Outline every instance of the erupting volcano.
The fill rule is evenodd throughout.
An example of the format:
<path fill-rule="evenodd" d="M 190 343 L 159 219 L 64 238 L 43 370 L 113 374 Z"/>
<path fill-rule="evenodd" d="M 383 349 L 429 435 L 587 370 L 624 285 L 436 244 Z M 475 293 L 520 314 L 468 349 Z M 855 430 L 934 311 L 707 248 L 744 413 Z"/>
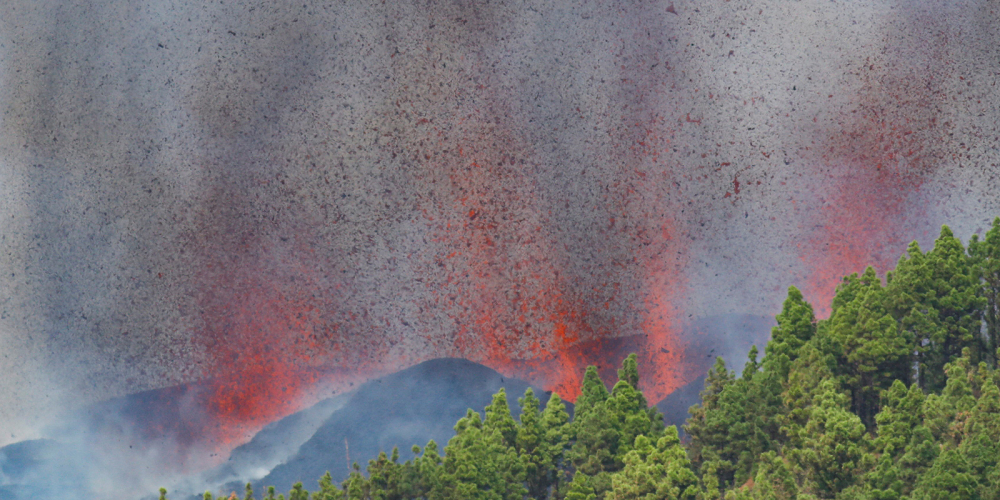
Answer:
<path fill-rule="evenodd" d="M 468 69 L 460 64 L 454 75 L 429 72 L 441 54 L 430 51 L 399 58 L 393 73 L 410 75 L 389 92 L 387 105 L 358 132 L 373 143 L 363 156 L 387 158 L 365 173 L 354 154 L 338 160 L 312 161 L 332 154 L 326 140 L 304 156 L 310 166 L 294 176 L 279 172 L 236 179 L 217 188 L 189 239 L 204 267 L 197 275 L 203 324 L 198 336 L 209 356 L 206 366 L 218 384 L 209 406 L 222 426 L 254 428 L 289 411 L 318 384 L 340 391 L 359 381 L 438 357 L 461 357 L 536 383 L 573 401 L 578 393 L 583 369 L 591 363 L 610 371 L 627 352 L 613 346 L 621 344 L 641 353 L 645 389 L 656 401 L 701 373 L 704 362 L 685 362 L 677 303 L 684 294 L 685 235 L 676 218 L 678 189 L 672 181 L 669 131 L 660 120 L 633 124 L 634 114 L 622 118 L 624 123 L 602 134 L 612 140 L 608 158 L 613 164 L 555 169 L 516 127 L 503 125 L 505 97 L 489 90 L 503 85 L 484 76 L 476 88 L 455 87 L 414 101 L 409 85 L 439 88 Z M 250 222 L 244 214 L 262 211 L 258 201 L 272 199 L 288 199 L 289 207 L 273 207 L 274 218 Z M 331 196 L 330 179 L 358 186 Z M 481 75 L 483 66 L 470 56 L 468 71 Z M 369 232 L 374 217 L 378 233 Z"/>
<path fill-rule="evenodd" d="M 302 2 L 106 2 L 96 5 L 16 0 L 0 22 L 0 226 L 4 244 L 0 325 L 4 378 L 0 388 L 0 446 L 48 436 L 85 408 L 112 408 L 107 419 L 83 427 L 109 433 L 108 446 L 143 448 L 149 469 L 168 476 L 219 464 L 268 424 L 372 380 L 440 358 L 463 358 L 574 402 L 587 365 L 595 365 L 609 382 L 622 358 L 637 352 L 641 387 L 651 404 L 698 380 L 720 354 L 736 369 L 751 344 L 762 345 L 789 285 L 796 285 L 824 318 L 839 279 L 872 264 L 880 274 L 891 268 L 913 239 L 926 248 L 943 222 L 966 239 L 1000 211 L 998 108 L 996 7 L 988 2 L 600 2 Z M 115 471 L 153 480 L 122 465 Z"/>

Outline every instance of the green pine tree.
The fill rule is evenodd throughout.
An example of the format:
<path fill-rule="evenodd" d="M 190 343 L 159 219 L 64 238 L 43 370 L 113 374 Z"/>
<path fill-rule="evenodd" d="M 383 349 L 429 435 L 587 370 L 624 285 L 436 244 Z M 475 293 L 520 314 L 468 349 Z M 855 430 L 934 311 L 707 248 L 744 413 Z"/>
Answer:
<path fill-rule="evenodd" d="M 890 386 L 897 379 L 906 381 L 910 379 L 910 355 L 914 349 L 911 333 L 906 331 L 900 332 L 897 323 L 887 308 L 887 295 L 873 269 L 869 266 L 861 276 L 851 275 L 838 290 L 838 295 L 844 290 L 850 295 L 850 299 L 845 298 L 831 315 L 827 326 L 830 337 L 839 343 L 839 371 L 845 386 L 852 394 L 852 411 L 859 416 L 868 428 L 873 428 L 875 424 L 874 418 L 879 408 L 879 393 Z"/>
<path fill-rule="evenodd" d="M 596 500 L 597 498 L 595 491 L 591 483 L 590 477 L 581 472 L 577 472 L 568 486 L 568 490 L 565 496 L 565 500 Z"/>
<path fill-rule="evenodd" d="M 897 458 L 905 451 L 906 445 L 910 442 L 914 428 L 923 422 L 923 407 L 925 396 L 916 383 L 907 388 L 903 382 L 897 379 L 884 394 L 882 409 L 875 419 L 878 426 L 878 434 L 874 442 L 876 452 L 892 458 Z"/>
<path fill-rule="evenodd" d="M 917 356 L 918 368 L 918 381 L 924 390 L 937 391 L 942 389 L 946 378 L 943 372 L 944 365 L 960 356 L 963 349 L 970 348 L 974 362 L 980 360 L 981 346 L 979 338 L 980 320 L 986 303 L 979 280 L 980 272 L 974 265 L 975 259 L 967 255 L 961 241 L 954 237 L 948 226 L 944 226 L 932 250 L 924 254 L 914 241 L 900 260 L 895 271 L 887 275 L 888 282 L 887 291 L 889 309 L 900 324 L 901 329 L 911 336 Z"/>
<path fill-rule="evenodd" d="M 685 428 L 691 437 L 690 447 L 693 463 L 704 474 L 704 465 L 711 462 L 716 478 L 724 485 L 738 484 L 753 477 L 756 458 L 763 452 L 778 448 L 783 409 L 782 388 L 782 373 L 769 365 L 761 372 L 761 364 L 757 362 L 757 350 L 755 346 L 751 349 L 741 378 L 727 382 L 724 365 L 718 362 L 706 382 L 707 395 L 714 391 L 708 388 L 722 383 L 722 389 L 709 405 L 692 408 L 690 418 Z"/>
<path fill-rule="evenodd" d="M 594 408 L 598 404 L 606 400 L 610 395 L 606 387 L 598 374 L 596 366 L 588 366 L 586 369 L 581 389 L 581 393 L 577 398 L 574 411 L 574 418 L 578 419 L 584 416 Z"/>
<path fill-rule="evenodd" d="M 968 461 L 955 449 L 947 449 L 938 456 L 929 470 L 920 476 L 911 496 L 913 500 L 962 499 L 978 500 L 979 485 L 977 480 L 969 471 Z"/>
<path fill-rule="evenodd" d="M 553 393 L 547 402 L 541 417 L 541 425 L 543 432 L 543 440 L 550 458 L 550 465 L 549 476 L 547 480 L 551 487 L 550 491 L 557 493 L 563 488 L 563 467 L 564 457 L 569 446 L 570 431 L 569 416 L 565 405 L 557 393 Z"/>
<path fill-rule="evenodd" d="M 986 336 L 983 340 L 985 355 L 992 360 L 993 367 L 997 365 L 998 339 L 1000 335 L 1000 216 L 993 220 L 992 225 L 981 242 L 976 235 L 973 235 L 969 246 L 969 252 L 978 275 L 983 285 L 983 295 L 985 300 L 983 318 L 986 328 Z"/>
<path fill-rule="evenodd" d="M 490 418 L 488 425 L 482 421 L 478 413 L 470 409 L 465 417 L 455 425 L 456 434 L 445 449 L 444 468 L 438 492 L 443 498 L 456 499 L 508 500 L 519 499 L 528 492 L 523 485 L 525 475 L 522 463 L 514 446 L 508 444 L 508 439 L 503 433 L 509 429 L 501 412 L 507 410 L 507 418 L 511 418 L 506 401 L 505 391 L 501 390 L 494 397 L 488 411 Z M 516 427 L 513 433 L 516 439 Z"/>
<path fill-rule="evenodd" d="M 621 437 L 621 430 L 617 426 L 617 422 L 607 404 L 610 395 L 594 366 L 587 366 L 581 392 L 575 407 L 574 416 L 570 429 L 573 444 L 565 455 L 577 473 L 581 472 L 590 477 L 587 484 L 593 488 L 596 482 L 603 484 L 603 478 L 594 478 L 602 472 L 616 470 L 615 457 Z"/>
<path fill-rule="evenodd" d="M 320 479 L 319 482 L 320 490 L 314 493 L 314 500 L 342 500 L 344 497 L 344 492 L 333 483 L 332 476 L 328 470 Z"/>
<path fill-rule="evenodd" d="M 529 387 L 526 391 L 524 397 L 519 399 L 521 410 L 515 444 L 525 470 L 526 482 L 529 496 L 533 498 L 544 498 L 551 483 L 555 469 L 551 452 L 545 441 L 545 434 L 539 410 L 540 401 L 534 396 L 534 391 Z"/>
<path fill-rule="evenodd" d="M 849 398 L 838 391 L 838 387 L 833 380 L 825 380 L 821 386 L 821 391 L 816 395 L 806 425 L 800 430 L 796 440 L 802 446 L 786 451 L 787 455 L 802 475 L 800 482 L 806 492 L 821 498 L 834 498 L 837 493 L 853 485 L 860 474 L 870 465 L 862 462 L 865 455 L 865 428 L 859 417 L 848 410 Z"/>
<path fill-rule="evenodd" d="M 700 468 L 704 463 L 718 459 L 718 453 L 715 448 L 718 443 L 726 439 L 728 432 L 722 422 L 717 421 L 716 414 L 721 410 L 719 400 L 723 391 L 735 381 L 735 375 L 726 368 L 723 358 L 717 357 L 713 366 L 706 377 L 704 389 L 700 392 L 700 402 L 689 409 L 689 417 L 683 427 L 687 435 L 691 437 L 688 447 L 689 453 L 695 466 Z M 727 468 L 732 468 L 730 463 Z M 716 469 L 720 464 L 715 464 Z"/>
<path fill-rule="evenodd" d="M 787 362 L 780 362 L 781 366 L 780 371 L 783 378 L 787 378 L 789 366 L 785 363 L 790 363 L 796 359 L 802 346 L 812 338 L 816 330 L 816 321 L 813 309 L 796 287 L 792 286 L 788 290 L 788 294 L 781 311 L 776 317 L 778 325 L 772 329 L 771 340 L 767 343 L 765 362 L 779 363 L 778 358 L 783 355 L 787 358 Z"/>
<path fill-rule="evenodd" d="M 791 365 L 787 381 L 784 385 L 782 396 L 785 410 L 781 418 L 781 431 L 787 446 L 798 447 L 802 444 L 797 438 L 808 421 L 813 401 L 820 390 L 820 386 L 827 381 L 831 381 L 839 387 L 840 381 L 834 377 L 833 370 L 836 365 L 836 360 L 827 345 L 833 343 L 826 340 L 826 322 L 821 322 L 817 329 L 816 335 L 800 349 L 799 355 Z"/>
<path fill-rule="evenodd" d="M 940 445 L 935 439 L 929 428 L 923 425 L 919 425 L 913 429 L 910 441 L 897 463 L 900 470 L 900 477 L 903 482 L 903 495 L 908 495 L 917 481 L 931 465 L 938 456 L 940 449 Z M 928 406 L 925 401 L 925 408 Z"/>
<path fill-rule="evenodd" d="M 665 435 L 654 442 L 645 435 L 637 436 L 631 448 L 623 458 L 624 468 L 612 475 L 612 488 L 606 497 L 613 500 L 652 499 L 675 500 L 679 499 L 694 500 L 700 496 L 698 479 L 693 470 L 685 449 L 681 446 L 675 426 L 671 426 L 665 430 Z"/>
<path fill-rule="evenodd" d="M 303 488 L 303 484 L 300 482 L 296 482 L 293 486 L 292 490 L 289 492 L 288 499 L 291 500 L 309 500 L 309 492 Z"/>
<path fill-rule="evenodd" d="M 500 388 L 499 390 L 493 397 L 492 403 L 485 408 L 486 419 L 483 424 L 485 430 L 489 431 L 496 430 L 500 435 L 505 446 L 514 446 L 517 434 L 517 425 L 512 417 L 504 388 Z"/>
<path fill-rule="evenodd" d="M 758 458 L 759 463 L 750 496 L 755 500 L 795 500 L 798 495 L 798 487 L 794 477 L 784 459 L 774 451 L 767 451 Z"/>

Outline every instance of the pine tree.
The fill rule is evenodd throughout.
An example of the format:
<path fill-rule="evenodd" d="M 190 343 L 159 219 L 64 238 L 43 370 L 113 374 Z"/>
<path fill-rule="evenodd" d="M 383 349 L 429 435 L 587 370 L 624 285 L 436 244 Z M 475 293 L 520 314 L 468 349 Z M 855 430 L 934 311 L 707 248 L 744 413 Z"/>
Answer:
<path fill-rule="evenodd" d="M 549 486 L 555 468 L 552 462 L 551 451 L 544 439 L 544 431 L 539 410 L 540 401 L 534 396 L 534 392 L 529 386 L 526 390 L 524 397 L 519 399 L 521 413 L 516 438 L 516 447 L 525 470 L 527 488 L 529 495 L 533 498 L 544 498 Z"/>
<path fill-rule="evenodd" d="M 596 403 L 584 413 L 575 415 L 571 425 L 576 438 L 566 457 L 577 473 L 582 473 L 590 477 L 589 484 L 602 498 L 604 490 L 602 486 L 610 484 L 610 479 L 602 476 L 618 469 L 616 458 L 621 439 L 621 430 L 618 425 L 618 421 L 605 400 Z"/>
<path fill-rule="evenodd" d="M 597 496 L 591 482 L 591 478 L 584 473 L 578 471 L 573 477 L 572 481 L 568 484 L 568 490 L 565 496 L 565 500 L 596 500 Z"/>
<path fill-rule="evenodd" d="M 398 448 L 394 448 L 390 457 L 381 451 L 376 459 L 369 461 L 367 469 L 368 477 L 362 486 L 362 490 L 368 496 L 385 500 L 392 500 L 417 497 L 419 481 L 415 476 L 416 472 L 412 463 L 399 464 L 399 453 Z"/>
<path fill-rule="evenodd" d="M 901 498 L 906 485 L 902 479 L 902 472 L 899 466 L 893 461 L 893 456 L 884 453 L 878 460 L 876 467 L 864 476 L 864 487 L 859 498 L 869 498 L 873 500 L 897 500 Z"/>
<path fill-rule="evenodd" d="M 414 479 L 413 490 L 416 498 L 441 498 L 445 489 L 443 460 L 438 451 L 438 445 L 434 440 L 430 440 L 424 448 L 422 455 L 419 446 L 414 446 L 412 450 L 416 456 L 413 461 Z"/>
<path fill-rule="evenodd" d="M 780 430 L 784 415 L 787 411 L 784 404 L 783 393 L 783 381 L 786 381 L 788 365 L 784 363 L 776 365 L 765 360 L 761 365 L 761 370 L 753 372 L 748 393 L 748 418 L 751 418 L 754 431 L 753 439 L 755 443 L 752 448 L 760 451 L 756 454 L 772 449 L 777 449 L 781 440 L 781 434 Z M 753 345 L 750 352 L 752 358 L 756 358 L 756 349 Z"/>
<path fill-rule="evenodd" d="M 333 483 L 332 476 L 328 470 L 320 479 L 319 482 L 320 489 L 314 495 L 315 500 L 342 500 L 344 497 L 344 492 Z"/>
<path fill-rule="evenodd" d="M 345 491 L 345 495 L 348 500 L 368 500 L 370 493 L 370 484 L 359 471 L 356 469 L 350 473 L 348 478 L 343 485 Z M 283 496 L 279 494 L 279 498 L 283 498 Z"/>
<path fill-rule="evenodd" d="M 754 481 L 751 495 L 754 500 L 795 500 L 798 495 L 798 487 L 790 470 L 783 458 L 773 451 L 767 451 L 758 458 L 759 464 Z"/>
<path fill-rule="evenodd" d="M 440 483 L 440 492 L 444 498 L 513 500 L 522 498 L 527 492 L 523 485 L 525 478 L 524 467 L 515 449 L 503 432 L 512 430 L 511 443 L 516 437 L 516 428 L 510 429 L 507 424 L 508 418 L 513 425 L 506 402 L 506 393 L 502 390 L 495 395 L 487 413 L 489 418 L 488 423 L 482 421 L 478 413 L 470 409 L 465 417 L 455 425 L 456 434 L 445 449 L 444 468 Z M 505 410 L 507 418 L 502 417 Z"/>
<path fill-rule="evenodd" d="M 800 348 L 814 336 L 816 328 L 815 324 L 816 320 L 812 306 L 804 300 L 803 296 L 797 288 L 793 286 L 788 288 L 788 294 L 781 311 L 776 317 L 778 325 L 772 329 L 771 340 L 767 343 L 765 362 L 780 363 L 782 379 L 788 377 L 788 364 L 797 358 Z M 778 362 L 779 356 L 785 356 L 788 362 Z"/>
<path fill-rule="evenodd" d="M 977 274 L 983 285 L 983 295 L 985 300 L 983 318 L 986 328 L 986 336 L 983 343 L 986 357 L 991 359 L 993 366 L 997 365 L 997 353 L 1000 337 L 1000 217 L 996 217 L 993 222 L 991 227 L 984 236 L 983 240 L 979 241 L 977 235 L 973 235 L 969 247 L 969 253 L 972 258 Z"/>
<path fill-rule="evenodd" d="M 704 388 L 701 392 L 701 401 L 689 409 L 689 417 L 683 427 L 688 436 L 692 436 L 688 447 L 689 453 L 696 467 L 700 467 L 704 463 L 718 458 L 718 452 L 714 450 L 715 444 L 727 438 L 728 432 L 714 416 L 720 410 L 719 399 L 722 393 L 735 379 L 734 374 L 727 369 L 723 358 L 717 357 L 715 363 L 706 378 Z"/>
<path fill-rule="evenodd" d="M 630 354 L 622 363 L 622 368 L 618 370 L 619 380 L 612 389 L 611 396 L 607 401 L 621 429 L 620 444 L 617 454 L 621 457 L 630 450 L 637 436 L 644 435 L 654 440 L 662 436 L 664 429 L 662 418 L 655 407 L 650 407 L 642 392 L 638 389 L 639 381 L 638 368 L 635 354 Z"/>
<path fill-rule="evenodd" d="M 711 463 L 717 479 L 724 485 L 742 482 L 753 477 L 755 460 L 763 452 L 777 448 L 783 407 L 781 378 L 783 373 L 769 365 L 761 372 L 761 364 L 757 362 L 757 348 L 752 346 L 741 379 L 721 382 L 729 378 L 724 373 L 724 365 L 718 363 L 706 383 L 706 391 L 710 394 L 708 387 L 722 383 L 723 387 L 710 405 L 692 408 L 691 413 L 692 417 L 685 428 L 691 437 L 689 448 L 693 462 L 704 475 L 704 464 Z"/>
<path fill-rule="evenodd" d="M 979 484 L 975 477 L 969 473 L 968 461 L 957 450 L 947 449 L 940 454 L 926 473 L 921 475 L 912 494 L 912 500 L 965 499 L 973 500 L 978 497 Z"/>
<path fill-rule="evenodd" d="M 666 428 L 665 435 L 653 443 L 645 434 L 636 437 L 631 450 L 626 453 L 623 459 L 624 465 L 623 469 L 612 475 L 612 488 L 607 497 L 614 500 L 649 499 L 677 499 L 694 500 L 699 497 L 698 479 L 693 471 L 685 450 L 680 443 L 675 425 Z"/>
<path fill-rule="evenodd" d="M 922 408 L 926 397 L 915 382 L 908 389 L 903 382 L 897 379 L 884 394 L 882 408 L 879 414 L 875 418 L 878 428 L 878 435 L 874 442 L 875 450 L 879 453 L 894 459 L 899 457 L 904 451 L 912 436 L 913 429 L 923 421 L 923 413 Z"/>
<path fill-rule="evenodd" d="M 289 494 L 288 500 L 309 500 L 309 492 L 303 488 L 303 484 L 300 482 L 296 482 L 293 487 Z"/>
<path fill-rule="evenodd" d="M 577 397 L 574 413 L 574 418 L 578 419 L 586 415 L 596 405 L 608 399 L 610 394 L 600 377 L 595 366 L 588 366 L 586 369 L 581 389 L 581 394 Z"/>
<path fill-rule="evenodd" d="M 558 492 L 563 486 L 561 482 L 563 478 L 561 471 L 561 466 L 569 444 L 570 429 L 569 418 L 565 405 L 557 393 L 553 393 L 549 398 L 541 417 L 541 425 L 543 433 L 543 441 L 550 459 L 549 475 L 547 480 L 551 487 L 551 491 Z"/>
<path fill-rule="evenodd" d="M 816 395 L 807 423 L 799 432 L 798 440 L 801 446 L 788 451 L 788 456 L 803 473 L 802 482 L 807 492 L 822 498 L 833 498 L 836 494 L 852 485 L 868 464 L 861 463 L 865 453 L 864 444 L 865 428 L 858 416 L 848 411 L 848 397 L 838 392 L 837 386 L 833 380 L 826 380 L 821 386 L 821 391 Z"/>
<path fill-rule="evenodd" d="M 438 488 L 441 499 L 462 496 L 470 498 L 486 498 L 490 495 L 478 493 L 480 489 L 489 490 L 497 479 L 495 471 L 485 470 L 481 462 L 486 461 L 487 445 L 482 430 L 482 419 L 478 412 L 468 409 L 465 417 L 459 419 L 454 428 L 455 434 L 446 446 L 443 463 L 444 469 Z M 489 476 L 481 478 L 480 471 Z"/>
<path fill-rule="evenodd" d="M 485 408 L 486 418 L 482 425 L 486 431 L 496 430 L 500 435 L 505 446 L 513 446 L 515 442 L 517 434 L 517 426 L 511 414 L 504 387 L 500 389 L 493 397 L 492 403 Z"/>
<path fill-rule="evenodd" d="M 868 428 L 874 428 L 874 416 L 878 412 L 879 392 L 889 387 L 895 379 L 910 380 L 910 354 L 914 348 L 910 332 L 900 332 L 897 323 L 887 310 L 887 295 L 873 269 L 869 266 L 861 276 L 851 275 L 838 290 L 838 295 L 846 290 L 851 299 L 845 298 L 831 315 L 827 326 L 830 337 L 839 343 L 839 371 L 845 386 L 852 394 L 852 411 L 859 416 Z"/>
<path fill-rule="evenodd" d="M 979 494 L 986 499 L 992 495 L 989 491 L 994 483 L 992 475 L 998 470 L 998 461 L 1000 461 L 1000 391 L 995 382 L 995 374 L 991 373 L 980 384 L 979 397 L 964 419 L 956 418 L 956 424 L 960 426 L 961 441 L 957 450 L 967 461 L 970 473 L 979 485 Z M 987 371 L 985 365 L 980 365 L 980 369 Z"/>
<path fill-rule="evenodd" d="M 717 463 L 713 461 L 705 462 L 700 468 L 701 474 L 700 483 L 704 498 L 708 500 L 720 500 L 722 496 L 721 486 L 717 471 Z"/>
<path fill-rule="evenodd" d="M 632 353 L 624 359 L 622 363 L 622 367 L 617 372 L 620 382 L 624 382 L 637 391 L 639 391 L 639 377 L 637 359 L 636 353 Z M 645 401 L 643 398 L 643 402 L 645 406 Z"/>
<path fill-rule="evenodd" d="M 911 244 L 906 255 L 900 259 L 895 271 L 887 276 L 888 282 L 887 290 L 889 307 L 901 328 L 912 336 L 918 361 L 918 381 L 925 390 L 938 392 L 944 385 L 943 365 L 960 356 L 963 348 L 970 348 L 974 362 L 978 362 L 981 353 L 979 336 L 980 322 L 986 303 L 979 280 L 980 271 L 974 265 L 975 259 L 968 256 L 960 240 L 954 237 L 947 225 L 943 227 L 933 249 L 924 255 L 915 241 Z"/>
<path fill-rule="evenodd" d="M 573 420 L 570 427 L 573 443 L 566 457 L 578 473 L 582 472 L 591 478 L 588 484 L 593 488 L 595 481 L 603 483 L 603 478 L 593 478 L 602 472 L 616 470 L 615 457 L 620 441 L 621 433 L 607 403 L 610 395 L 594 366 L 588 366 L 585 373 L 581 394 L 577 399 Z"/>
<path fill-rule="evenodd" d="M 795 447 L 802 446 L 797 438 L 808 421 L 813 401 L 820 390 L 820 386 L 827 381 L 833 381 L 839 391 L 840 381 L 833 376 L 833 369 L 836 365 L 835 357 L 826 346 L 826 322 L 821 322 L 817 329 L 816 335 L 800 349 L 799 355 L 791 365 L 788 378 L 782 394 L 785 412 L 781 419 L 781 432 L 785 438 L 787 446 Z"/>
<path fill-rule="evenodd" d="M 981 500 L 1000 500 L 1000 465 L 987 472 L 983 481 L 980 482 L 979 493 Z"/>
<path fill-rule="evenodd" d="M 929 428 L 924 425 L 919 425 L 913 429 L 910 441 L 897 463 L 900 470 L 900 477 L 903 482 L 903 495 L 908 495 L 917 481 L 932 464 L 939 454 L 940 446 L 935 440 L 933 435 Z M 927 408 L 927 402 L 924 407 Z"/>

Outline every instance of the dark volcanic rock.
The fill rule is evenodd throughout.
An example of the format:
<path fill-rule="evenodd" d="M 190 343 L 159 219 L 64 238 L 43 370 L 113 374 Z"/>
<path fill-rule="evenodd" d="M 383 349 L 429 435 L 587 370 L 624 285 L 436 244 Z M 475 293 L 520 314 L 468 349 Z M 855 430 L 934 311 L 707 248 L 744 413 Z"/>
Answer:
<path fill-rule="evenodd" d="M 706 376 L 704 375 L 697 379 L 679 388 L 670 394 L 665 398 L 656 404 L 657 409 L 663 414 L 665 426 L 676 425 L 679 432 L 682 438 L 684 434 L 682 427 L 689 415 L 688 411 L 690 407 L 696 404 L 700 401 L 700 393 L 704 386 Z"/>
<path fill-rule="evenodd" d="M 758 359 L 763 357 L 764 347 L 769 339 L 771 330 L 776 324 L 773 318 L 754 315 L 738 314 L 725 314 L 700 318 L 685 327 L 685 337 L 691 340 L 686 350 L 687 361 L 698 368 L 701 374 L 698 378 L 680 387 L 655 405 L 664 416 L 665 425 L 676 425 L 682 437 L 684 435 L 682 427 L 689 415 L 688 411 L 690 407 L 700 402 L 700 393 L 704 387 L 706 375 L 717 357 L 723 357 L 729 370 L 736 372 L 737 376 L 741 373 L 751 346 L 756 345 L 760 352 Z"/>
<path fill-rule="evenodd" d="M 343 408 L 335 412 L 299 450 L 296 454 L 260 481 L 255 481 L 255 491 L 263 485 L 275 485 L 279 491 L 287 491 L 295 481 L 302 481 L 308 490 L 315 488 L 316 481 L 328 470 L 336 481 L 346 479 L 352 462 L 357 462 L 363 467 L 381 451 L 391 452 L 393 447 L 398 447 L 402 461 L 412 458 L 411 447 L 415 444 L 422 447 L 433 438 L 442 449 L 454 433 L 453 426 L 471 408 L 481 413 L 499 388 L 505 387 L 515 420 L 519 411 L 517 400 L 529 385 L 521 380 L 506 378 L 489 368 L 463 359 L 435 359 L 365 384 L 357 390 Z M 543 402 L 547 400 L 547 394 L 536 388 L 536 394 Z"/>
<path fill-rule="evenodd" d="M 256 479 L 293 455 L 303 443 L 313 436 L 318 428 L 336 411 L 342 408 L 350 395 L 339 395 L 319 402 L 313 406 L 283 418 L 266 426 L 248 442 L 234 449 L 225 463 L 204 473 L 197 481 L 199 488 L 204 485 L 241 484 L 247 479 Z"/>

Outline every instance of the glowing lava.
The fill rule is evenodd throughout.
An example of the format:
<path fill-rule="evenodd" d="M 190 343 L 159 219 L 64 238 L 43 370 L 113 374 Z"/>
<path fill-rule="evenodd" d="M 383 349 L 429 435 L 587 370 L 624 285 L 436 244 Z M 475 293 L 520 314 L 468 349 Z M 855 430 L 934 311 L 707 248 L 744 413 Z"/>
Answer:
<path fill-rule="evenodd" d="M 699 126 L 686 111 L 668 111 L 672 91 L 661 26 L 641 26 L 649 16 L 637 15 L 636 40 L 618 39 L 608 46 L 607 65 L 622 69 L 621 87 L 593 89 L 612 96 L 591 112 L 609 119 L 573 125 L 599 145 L 585 152 L 597 165 L 570 159 L 579 143 L 553 153 L 532 134 L 547 117 L 516 104 L 520 98 L 492 67 L 491 50 L 497 39 L 471 26 L 430 32 L 417 50 L 386 46 L 383 61 L 391 74 L 365 118 L 349 126 L 365 146 L 339 153 L 334 139 L 317 142 L 294 175 L 285 174 L 286 154 L 270 150 L 244 174 L 230 174 L 205 207 L 194 242 L 204 271 L 197 277 L 203 326 L 199 340 L 208 359 L 203 372 L 214 380 L 207 409 L 226 443 L 335 389 L 437 357 L 462 357 L 555 391 L 568 400 L 576 399 L 586 365 L 599 365 L 607 381 L 614 382 L 617 365 L 630 351 L 639 353 L 642 388 L 654 403 L 701 373 L 703 361 L 686 359 L 677 318 L 686 295 L 684 227 L 676 221 L 679 192 L 672 123 Z M 635 42 L 643 46 L 639 58 L 630 53 Z M 469 47 L 472 39 L 491 49 Z"/>
<path fill-rule="evenodd" d="M 825 317 L 837 284 L 843 276 L 862 270 L 872 264 L 880 274 L 893 267 L 909 242 L 927 230 L 913 225 L 925 217 L 915 198 L 926 178 L 943 163 L 942 139 L 953 125 L 948 120 L 948 84 L 927 70 L 926 64 L 941 66 L 947 75 L 948 56 L 946 52 L 949 30 L 929 14 L 918 22 L 941 29 L 911 30 L 898 34 L 902 40 L 885 40 L 886 45 L 877 56 L 869 56 L 848 74 L 856 75 L 859 87 L 848 106 L 818 132 L 822 149 L 811 173 L 819 204 L 812 235 L 802 246 L 802 259 L 810 270 L 804 291 L 820 317 Z M 920 51 L 919 47 L 933 47 L 929 54 Z"/>

